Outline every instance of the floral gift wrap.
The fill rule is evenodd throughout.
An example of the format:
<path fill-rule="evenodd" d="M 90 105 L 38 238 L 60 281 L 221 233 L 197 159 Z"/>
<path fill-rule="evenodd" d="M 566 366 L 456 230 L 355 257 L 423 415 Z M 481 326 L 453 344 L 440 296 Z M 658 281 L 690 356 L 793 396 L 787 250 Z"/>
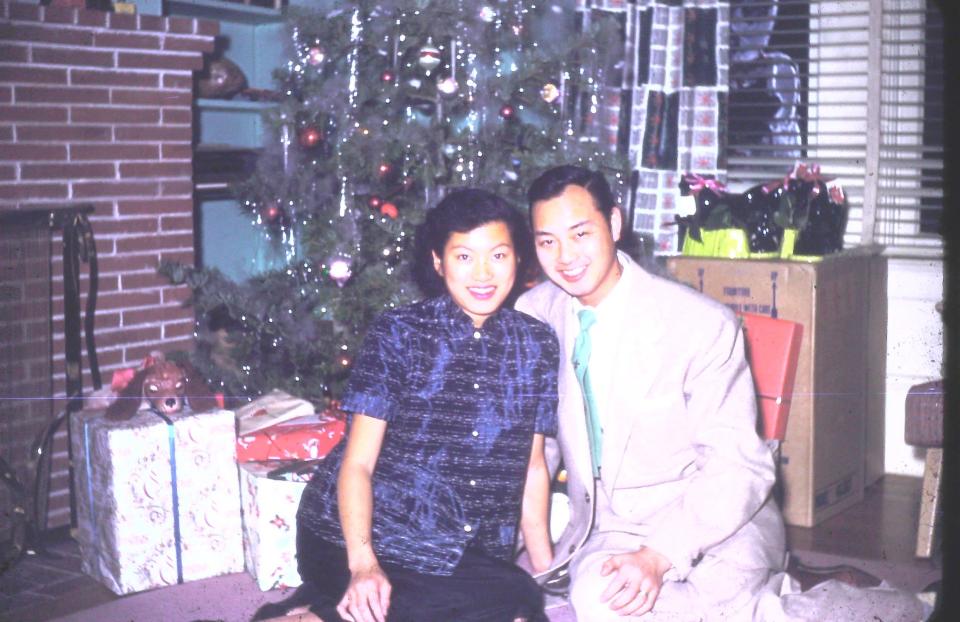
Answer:
<path fill-rule="evenodd" d="M 250 462 L 240 464 L 241 494 L 244 518 L 243 533 L 244 554 L 247 570 L 256 580 L 261 590 L 298 586 L 302 582 L 297 569 L 296 554 L 296 515 L 302 493 L 313 469 L 306 462 L 273 462 L 267 463 Z"/>
<path fill-rule="evenodd" d="M 77 537 L 81 549 L 83 570 L 119 595 L 243 570 L 242 524 L 238 476 L 235 455 L 235 419 L 233 411 L 218 410 L 197 414 L 177 414 L 164 418 L 149 411 L 141 411 L 128 421 L 105 420 L 102 410 L 85 410 L 71 416 L 71 437 L 78 524 Z"/>

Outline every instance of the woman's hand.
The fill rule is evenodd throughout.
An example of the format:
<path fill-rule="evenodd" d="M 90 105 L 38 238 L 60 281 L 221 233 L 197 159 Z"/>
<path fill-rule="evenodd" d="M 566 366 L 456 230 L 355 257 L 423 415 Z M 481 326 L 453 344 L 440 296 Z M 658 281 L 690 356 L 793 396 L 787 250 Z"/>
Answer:
<path fill-rule="evenodd" d="M 386 617 L 390 602 L 391 584 L 379 565 L 375 563 L 371 565 L 352 572 L 350 582 L 344 595 L 337 606 L 337 610 L 341 617 L 352 622 L 386 622 Z"/>
<path fill-rule="evenodd" d="M 391 585 L 379 564 L 373 549 L 371 532 L 373 505 L 372 490 L 372 475 L 378 458 L 387 422 L 355 413 L 338 479 L 338 498 L 341 524 L 344 535 L 351 579 L 346 591 L 336 608 L 341 617 L 352 622 L 385 622 L 390 600 Z"/>

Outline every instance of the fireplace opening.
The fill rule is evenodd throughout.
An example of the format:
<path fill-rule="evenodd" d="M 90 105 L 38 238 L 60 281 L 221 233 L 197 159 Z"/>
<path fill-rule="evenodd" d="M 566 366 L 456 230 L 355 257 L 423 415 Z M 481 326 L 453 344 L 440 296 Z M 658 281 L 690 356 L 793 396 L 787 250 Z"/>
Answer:
<path fill-rule="evenodd" d="M 14 558 L 33 542 L 45 529 L 54 433 L 68 414 L 82 406 L 82 390 L 80 354 L 81 329 L 80 318 L 79 265 L 82 261 L 91 265 L 90 291 L 87 296 L 87 336 L 88 358 L 96 389 L 100 385 L 92 333 L 93 310 L 96 299 L 96 256 L 87 214 L 94 210 L 89 204 L 56 208 L 26 209 L 0 212 L 0 560 Z M 52 264 L 58 238 L 63 244 L 64 334 L 66 349 L 66 408 L 57 414 L 54 381 L 54 282 Z"/>

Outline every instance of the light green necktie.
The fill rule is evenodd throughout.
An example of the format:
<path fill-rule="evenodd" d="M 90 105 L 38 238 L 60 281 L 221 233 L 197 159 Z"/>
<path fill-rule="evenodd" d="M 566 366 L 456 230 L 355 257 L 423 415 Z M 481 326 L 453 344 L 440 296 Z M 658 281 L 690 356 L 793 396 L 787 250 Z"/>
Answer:
<path fill-rule="evenodd" d="M 572 359 L 576 376 L 579 382 L 583 397 L 594 478 L 600 478 L 600 469 L 602 434 L 595 399 L 592 391 L 588 369 L 589 360 L 591 355 L 591 342 L 589 334 L 590 327 L 596 323 L 596 313 L 590 309 L 583 309 L 578 312 L 580 331 L 575 341 Z"/>

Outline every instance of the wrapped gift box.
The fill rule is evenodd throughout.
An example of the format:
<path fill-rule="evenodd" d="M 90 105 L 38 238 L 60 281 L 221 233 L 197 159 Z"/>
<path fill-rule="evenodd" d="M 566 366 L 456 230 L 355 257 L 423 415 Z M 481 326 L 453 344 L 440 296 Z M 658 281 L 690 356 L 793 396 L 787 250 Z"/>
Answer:
<path fill-rule="evenodd" d="M 259 463 L 245 463 L 240 465 L 241 494 L 243 510 L 243 548 L 246 568 L 256 581 L 261 590 L 298 586 L 302 582 L 297 569 L 296 554 L 296 513 L 308 476 L 291 471 L 282 474 L 283 479 L 275 479 L 267 476 L 278 469 L 278 463 L 271 464 Z M 285 466 L 299 463 L 279 463 Z"/>
<path fill-rule="evenodd" d="M 84 410 L 71 416 L 71 437 L 78 523 L 77 536 L 80 545 L 83 570 L 119 595 L 243 570 L 243 553 L 239 485 L 235 455 L 235 419 L 233 411 L 219 410 L 199 414 L 175 415 L 168 422 L 150 411 L 141 411 L 128 421 L 108 421 L 101 410 Z"/>
<path fill-rule="evenodd" d="M 306 460 L 323 458 L 339 443 L 345 433 L 345 420 L 328 413 L 301 417 L 247 434 L 242 434 L 237 437 L 237 458 L 239 462 L 246 462 L 276 460 Z"/>
<path fill-rule="evenodd" d="M 236 410 L 237 430 L 239 435 L 247 435 L 272 426 L 315 413 L 315 409 L 312 403 L 293 396 L 279 389 L 274 389 Z"/>

